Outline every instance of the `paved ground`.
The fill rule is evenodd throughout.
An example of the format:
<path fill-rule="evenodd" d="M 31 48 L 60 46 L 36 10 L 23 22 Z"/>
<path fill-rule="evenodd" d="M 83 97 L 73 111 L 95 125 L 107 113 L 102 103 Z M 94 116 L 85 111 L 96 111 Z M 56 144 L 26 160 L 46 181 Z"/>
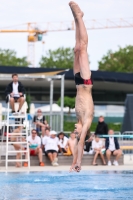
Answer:
<path fill-rule="evenodd" d="M 30 169 L 24 167 L 20 168 L 12 167 L 8 167 L 7 173 L 8 172 L 20 172 L 35 171 L 39 172 L 40 171 L 69 171 L 69 166 L 60 166 L 56 167 L 50 166 L 42 167 L 36 166 L 38 167 L 30 167 Z M 129 165 L 113 166 L 102 166 L 98 165 L 100 166 L 82 166 L 82 170 L 95 171 L 124 171 L 133 170 L 133 165 Z M 0 172 L 6 172 L 6 171 L 5 167 L 0 167 Z"/>

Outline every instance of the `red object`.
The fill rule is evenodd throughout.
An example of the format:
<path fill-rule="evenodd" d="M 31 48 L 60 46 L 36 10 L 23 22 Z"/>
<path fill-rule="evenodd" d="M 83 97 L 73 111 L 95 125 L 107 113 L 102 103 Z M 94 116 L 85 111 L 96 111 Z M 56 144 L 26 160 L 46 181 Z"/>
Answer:
<path fill-rule="evenodd" d="M 45 166 L 46 165 L 42 162 L 41 161 L 39 165 L 41 166 Z"/>
<path fill-rule="evenodd" d="M 23 166 L 26 167 L 28 167 L 28 163 L 26 161 Z"/>
<path fill-rule="evenodd" d="M 87 85 L 92 85 L 92 80 L 91 79 L 85 80 L 84 78 L 84 84 Z"/>
<path fill-rule="evenodd" d="M 30 154 L 31 156 L 35 156 L 36 155 L 36 151 L 32 149 L 31 151 L 30 149 Z"/>

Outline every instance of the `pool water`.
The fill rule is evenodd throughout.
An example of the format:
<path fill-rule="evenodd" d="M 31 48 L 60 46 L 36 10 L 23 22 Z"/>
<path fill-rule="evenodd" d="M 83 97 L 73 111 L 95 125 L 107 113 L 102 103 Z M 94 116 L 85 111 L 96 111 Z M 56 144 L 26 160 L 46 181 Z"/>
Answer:
<path fill-rule="evenodd" d="M 99 171 L 97 172 L 83 171 L 79 173 L 67 173 L 69 172 L 41 172 L 19 173 L 0 173 L 0 200 L 133 200 L 133 171 L 125 171 L 121 172 Z"/>

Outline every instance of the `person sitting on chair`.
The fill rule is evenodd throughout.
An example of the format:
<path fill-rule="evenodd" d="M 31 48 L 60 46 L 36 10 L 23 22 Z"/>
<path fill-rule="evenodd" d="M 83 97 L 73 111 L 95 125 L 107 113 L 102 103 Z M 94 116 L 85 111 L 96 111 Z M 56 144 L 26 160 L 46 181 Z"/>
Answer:
<path fill-rule="evenodd" d="M 38 155 L 39 161 L 39 166 L 44 166 L 44 163 L 42 161 L 43 158 L 41 144 L 41 139 L 38 135 L 37 137 L 37 133 L 35 129 L 34 130 L 33 128 L 32 133 L 29 137 L 28 135 L 27 141 L 28 139 L 29 145 L 30 155 L 33 156 Z M 25 162 L 24 165 L 24 167 L 27 167 L 28 165 L 29 164 Z"/>
<path fill-rule="evenodd" d="M 108 166 L 111 166 L 112 164 L 110 158 L 111 154 L 115 156 L 115 161 L 114 159 L 113 165 L 118 166 L 118 164 L 119 166 L 118 161 L 122 154 L 122 149 L 121 151 L 120 147 L 117 137 L 114 136 L 114 132 L 111 128 L 108 132 L 109 137 L 107 137 L 105 141 L 106 155 L 108 162 Z"/>
<path fill-rule="evenodd" d="M 43 116 L 42 112 L 39 108 L 37 111 L 37 115 L 35 117 L 34 115 L 33 122 L 36 126 L 36 130 L 39 134 L 40 130 L 42 133 L 42 138 L 45 134 L 45 128 L 48 127 L 47 121 L 45 120 L 45 116 Z"/>
<path fill-rule="evenodd" d="M 63 132 L 61 132 L 58 134 L 59 142 L 59 153 L 66 153 L 67 151 L 66 146 L 68 139 Z"/>
<path fill-rule="evenodd" d="M 57 158 L 59 146 L 59 144 L 58 146 L 59 141 L 57 137 L 56 138 L 57 132 L 53 131 L 50 131 L 50 137 L 45 137 L 43 140 L 43 144 L 45 148 L 45 151 L 46 157 L 47 155 L 50 160 L 52 165 L 54 166 L 58 166 L 60 164 L 56 163 L 58 162 L 58 158 Z"/>
<path fill-rule="evenodd" d="M 14 103 L 17 102 L 19 103 L 19 107 L 17 113 L 18 114 L 22 107 L 24 103 L 25 99 L 24 100 L 25 89 L 21 82 L 19 81 L 18 80 L 18 75 L 16 74 L 12 74 L 12 79 L 13 81 L 11 83 L 10 82 L 6 88 L 5 92 L 6 96 L 6 102 L 10 101 L 10 105 L 12 110 L 12 113 L 15 114 L 15 108 Z M 8 95 L 10 95 L 10 100 L 8 99 Z"/>
<path fill-rule="evenodd" d="M 85 140 L 85 143 L 84 148 L 85 146 L 84 151 L 89 152 L 89 154 L 92 154 L 92 147 L 91 149 L 93 138 L 94 140 L 94 134 L 93 136 L 90 132 L 90 130 L 88 130 L 87 133 Z"/>
<path fill-rule="evenodd" d="M 97 136 L 99 135 L 95 135 L 95 138 L 92 142 L 92 149 L 94 150 L 95 156 L 94 154 L 93 164 L 94 166 L 97 165 L 96 160 L 98 156 L 99 154 L 101 158 L 104 165 L 106 165 L 106 163 L 104 157 L 102 149 L 103 151 L 104 149 L 103 141 Z"/>
<path fill-rule="evenodd" d="M 45 135 L 43 136 L 42 134 L 41 137 L 42 149 L 45 154 L 45 148 L 43 144 L 43 140 L 44 140 L 49 137 L 50 137 L 50 128 L 48 127 L 46 127 L 45 131 Z"/>

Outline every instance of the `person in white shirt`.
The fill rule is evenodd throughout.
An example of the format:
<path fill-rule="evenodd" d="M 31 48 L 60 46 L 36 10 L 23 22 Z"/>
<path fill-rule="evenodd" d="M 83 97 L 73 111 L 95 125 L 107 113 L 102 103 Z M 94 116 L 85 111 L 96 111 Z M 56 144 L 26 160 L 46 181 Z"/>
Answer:
<path fill-rule="evenodd" d="M 58 158 L 57 158 L 59 147 L 58 145 L 59 141 L 57 136 L 56 138 L 57 132 L 53 131 L 50 131 L 50 137 L 46 137 L 43 139 L 43 143 L 45 150 L 46 155 L 47 155 L 50 160 L 52 165 L 54 166 L 58 166 Z"/>
<path fill-rule="evenodd" d="M 17 112 L 18 114 L 21 109 L 23 105 L 25 100 L 24 97 L 25 91 L 24 87 L 20 81 L 18 81 L 18 75 L 16 74 L 12 74 L 12 80 L 14 80 L 10 83 L 8 85 L 6 88 L 5 92 L 6 94 L 6 102 L 8 102 L 8 95 L 10 95 L 10 104 L 12 111 L 13 115 L 15 112 L 15 107 L 14 103 L 17 102 L 19 103 L 19 107 Z"/>
<path fill-rule="evenodd" d="M 27 139 L 29 143 L 30 156 L 31 155 L 33 156 L 38 155 L 39 160 L 39 164 L 40 166 L 44 166 L 44 163 L 42 161 L 42 154 L 41 143 L 41 139 L 38 135 L 37 137 L 37 133 L 35 129 L 33 129 L 31 134 L 30 137 L 29 135 Z M 25 162 L 24 165 L 26 168 L 28 165 L 28 163 Z"/>
<path fill-rule="evenodd" d="M 100 139 L 96 134 L 95 137 L 93 141 L 92 142 L 92 148 L 95 153 L 93 161 L 93 165 L 96 166 L 97 165 L 96 160 L 98 156 L 99 154 L 101 158 L 104 165 L 106 165 L 106 164 L 103 153 L 102 154 L 103 145 L 103 141 L 101 140 Z"/>
<path fill-rule="evenodd" d="M 121 151 L 119 143 L 117 139 L 114 135 L 114 132 L 111 128 L 108 132 L 109 137 L 106 138 L 105 145 L 106 151 L 106 155 L 108 162 L 108 166 L 111 166 L 112 164 L 110 158 L 111 154 L 115 156 L 115 161 L 114 159 L 113 165 L 118 166 L 118 164 L 119 166 L 118 161 L 122 154 L 122 149 Z"/>
<path fill-rule="evenodd" d="M 66 153 L 67 151 L 67 145 L 66 147 L 68 140 L 68 138 L 63 134 L 65 133 L 61 132 L 58 134 L 59 142 L 59 153 Z"/>
<path fill-rule="evenodd" d="M 42 147 L 43 152 L 45 153 L 45 149 L 43 144 L 43 140 L 44 140 L 48 137 L 50 137 L 50 128 L 47 127 L 45 130 L 45 135 L 41 135 L 41 139 Z"/>

